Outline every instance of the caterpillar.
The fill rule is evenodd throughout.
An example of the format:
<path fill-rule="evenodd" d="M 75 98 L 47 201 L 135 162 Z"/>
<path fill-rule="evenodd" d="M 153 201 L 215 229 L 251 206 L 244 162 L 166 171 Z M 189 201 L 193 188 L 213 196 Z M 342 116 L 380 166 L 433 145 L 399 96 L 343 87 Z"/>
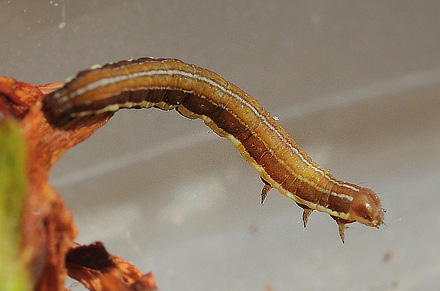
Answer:
<path fill-rule="evenodd" d="M 339 227 L 339 234 L 343 242 L 347 223 L 357 222 L 377 228 L 383 223 L 385 212 L 378 197 L 372 190 L 336 179 L 327 171 L 314 162 L 310 158 L 258 102 L 245 92 L 213 72 L 175 59 L 156 59 L 147 57 L 134 60 L 126 60 L 93 67 L 79 73 L 62 87 L 46 96 L 43 101 L 43 107 L 47 120 L 54 125 L 60 126 L 77 117 L 108 112 L 114 112 L 122 108 L 146 108 L 155 107 L 164 110 L 176 110 L 185 117 L 202 119 L 206 125 L 219 135 L 228 139 L 244 158 L 250 164 L 257 170 L 264 184 L 261 194 L 261 202 L 263 203 L 270 189 L 275 188 L 282 194 L 296 202 L 303 210 L 302 220 L 305 228 L 309 216 L 315 210 L 327 213 L 336 221 Z"/>

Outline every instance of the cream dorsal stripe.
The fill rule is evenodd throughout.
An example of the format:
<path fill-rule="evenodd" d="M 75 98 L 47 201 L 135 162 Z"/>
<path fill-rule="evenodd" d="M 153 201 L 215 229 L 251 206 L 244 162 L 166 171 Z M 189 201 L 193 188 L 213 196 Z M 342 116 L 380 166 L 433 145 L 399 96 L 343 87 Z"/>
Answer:
<path fill-rule="evenodd" d="M 60 125 L 75 117 L 117 110 L 121 108 L 144 108 L 155 107 L 165 110 L 176 109 L 183 115 L 190 118 L 200 118 L 219 135 L 228 138 L 242 155 L 259 173 L 265 185 L 262 192 L 262 202 L 272 186 L 304 208 L 303 219 L 305 227 L 309 215 L 315 209 L 329 214 L 339 223 L 339 232 L 343 241 L 344 237 L 345 224 L 356 221 L 369 226 L 378 227 L 383 221 L 385 211 L 381 206 L 380 200 L 372 190 L 338 180 L 310 159 L 277 122 L 249 95 L 211 71 L 173 59 L 163 59 L 143 58 L 135 60 L 122 61 L 92 68 L 81 72 L 58 90 L 46 96 L 43 102 L 46 115 L 49 121 L 56 125 Z"/>
<path fill-rule="evenodd" d="M 142 77 L 148 77 L 162 75 L 180 75 L 196 79 L 205 82 L 208 86 L 211 85 L 217 87 L 225 93 L 234 96 L 238 102 L 249 108 L 265 122 L 284 142 L 290 142 L 285 140 L 281 134 L 268 123 L 264 115 L 260 115 L 253 107 L 238 95 L 227 90 L 211 80 L 199 75 L 193 75 L 193 74 L 176 70 L 171 71 L 163 70 L 155 70 L 153 71 L 140 72 L 129 75 L 118 76 L 99 80 L 75 91 L 59 99 L 59 102 L 64 102 L 77 96 L 93 90 L 100 87 L 125 81 L 131 79 Z M 325 173 L 318 167 L 313 166 L 310 162 L 305 159 L 295 146 L 289 143 L 290 148 L 309 166 L 313 167 L 315 171 L 319 172 L 328 179 L 342 187 L 346 187 L 355 191 L 359 191 L 359 189 L 348 184 L 339 182 Z M 111 105 L 100 110 L 102 112 L 109 111 L 113 111 L 112 106 L 114 105 Z M 170 90 L 170 87 L 155 87 L 154 89 Z M 351 200 L 353 198 L 348 195 L 347 199 Z M 334 196 L 339 194 L 333 192 Z M 145 90 L 150 88 L 141 88 Z M 327 191 L 324 188 L 323 191 Z"/>

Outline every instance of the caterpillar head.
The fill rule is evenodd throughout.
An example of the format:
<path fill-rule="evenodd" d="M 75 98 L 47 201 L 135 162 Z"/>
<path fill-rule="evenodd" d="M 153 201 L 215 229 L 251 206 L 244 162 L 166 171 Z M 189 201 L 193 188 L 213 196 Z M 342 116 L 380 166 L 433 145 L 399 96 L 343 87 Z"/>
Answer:
<path fill-rule="evenodd" d="M 351 218 L 361 223 L 369 226 L 378 227 L 383 223 L 384 217 L 385 209 L 382 208 L 380 200 L 375 193 L 371 190 L 367 188 L 360 188 L 359 192 L 355 195 L 353 197 L 349 211 L 350 218 Z"/>

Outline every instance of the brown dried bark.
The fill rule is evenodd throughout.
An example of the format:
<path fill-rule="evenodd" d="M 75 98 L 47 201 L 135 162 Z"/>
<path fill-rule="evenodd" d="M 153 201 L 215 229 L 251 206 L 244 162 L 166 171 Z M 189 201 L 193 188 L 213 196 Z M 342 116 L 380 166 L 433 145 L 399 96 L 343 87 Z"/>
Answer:
<path fill-rule="evenodd" d="M 109 255 L 109 261 L 115 263 L 113 267 L 104 271 L 87 268 L 87 265 L 70 264 L 69 271 L 66 267 L 66 254 L 73 251 L 79 247 L 74 245 L 74 239 L 77 235 L 78 231 L 70 211 L 64 204 L 57 191 L 48 184 L 50 170 L 66 151 L 90 136 L 108 121 L 113 113 L 109 113 L 88 117 L 75 119 L 66 125 L 58 128 L 48 123 L 42 109 L 42 101 L 44 94 L 40 89 L 55 88 L 61 84 L 48 85 L 37 87 L 9 78 L 0 76 L 0 113 L 16 119 L 20 124 L 27 147 L 27 160 L 29 185 L 22 216 L 22 239 L 21 258 L 28 268 L 35 290 L 64 290 L 64 282 L 68 272 L 91 290 L 155 290 L 154 278 L 149 274 L 144 276 L 136 267 L 118 257 Z M 94 285 L 90 282 L 100 282 L 100 286 Z M 145 281 L 149 281 L 147 285 L 138 282 Z M 139 285 L 141 289 L 132 289 Z M 93 253 L 93 248 L 87 250 Z"/>
<path fill-rule="evenodd" d="M 69 276 L 79 281 L 91 291 L 110 290 L 138 291 L 142 290 L 146 291 L 153 290 L 157 290 L 152 272 L 144 275 L 134 266 L 121 258 L 110 254 L 106 251 L 102 243 L 97 242 L 87 246 L 78 246 L 69 250 L 66 259 L 66 264 Z"/>

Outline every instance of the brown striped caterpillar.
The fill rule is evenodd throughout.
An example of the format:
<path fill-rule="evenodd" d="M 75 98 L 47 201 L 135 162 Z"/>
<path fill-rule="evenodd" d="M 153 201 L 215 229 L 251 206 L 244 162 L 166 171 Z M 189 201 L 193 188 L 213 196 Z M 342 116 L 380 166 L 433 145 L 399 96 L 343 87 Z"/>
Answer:
<path fill-rule="evenodd" d="M 43 102 L 47 119 L 58 126 L 75 117 L 118 110 L 122 108 L 144 108 L 155 107 L 165 110 L 177 109 L 181 114 L 189 118 L 200 118 L 214 131 L 221 136 L 227 138 L 242 155 L 258 172 L 265 184 L 261 194 L 263 202 L 268 192 L 272 187 L 295 202 L 304 209 L 303 216 L 304 228 L 310 215 L 314 209 L 330 214 L 338 223 L 340 238 L 344 241 L 345 224 L 357 221 L 369 226 L 378 227 L 383 222 L 385 210 L 381 206 L 380 200 L 372 190 L 338 180 L 310 159 L 307 155 L 257 101 L 247 94 L 215 73 L 174 59 L 141 58 L 136 60 L 122 61 L 92 68 L 81 72 L 58 90 L 46 96 Z"/>

